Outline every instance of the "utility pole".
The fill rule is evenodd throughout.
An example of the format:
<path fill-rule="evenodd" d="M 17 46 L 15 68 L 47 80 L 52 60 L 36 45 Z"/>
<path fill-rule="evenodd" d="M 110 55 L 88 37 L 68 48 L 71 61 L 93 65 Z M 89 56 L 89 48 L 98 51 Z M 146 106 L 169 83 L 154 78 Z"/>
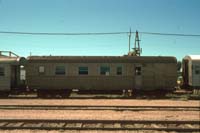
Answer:
<path fill-rule="evenodd" d="M 140 45 L 139 35 L 137 30 L 136 29 L 136 34 L 135 39 L 134 48 L 133 48 L 136 56 L 140 56 L 141 52 Z"/>
<path fill-rule="evenodd" d="M 129 36 L 129 49 L 128 53 L 130 53 L 130 49 L 131 37 L 131 29 L 130 27 Z"/>
<path fill-rule="evenodd" d="M 128 55 L 131 56 L 140 56 L 141 55 L 141 51 L 140 44 L 139 35 L 137 29 L 136 31 L 135 34 L 136 32 L 135 38 L 134 47 L 133 49 L 132 47 L 133 51 L 130 51 L 131 36 L 131 32 L 132 33 L 130 28 L 129 37 L 129 50 Z"/>

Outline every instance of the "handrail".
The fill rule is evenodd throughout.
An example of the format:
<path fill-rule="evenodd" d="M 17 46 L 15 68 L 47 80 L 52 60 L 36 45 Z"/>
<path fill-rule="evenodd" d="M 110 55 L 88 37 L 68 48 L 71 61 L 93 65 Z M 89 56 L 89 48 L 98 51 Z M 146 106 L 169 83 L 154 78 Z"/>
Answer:
<path fill-rule="evenodd" d="M 10 57 L 19 57 L 19 56 L 11 51 L 0 51 L 0 57 L 2 55 Z"/>

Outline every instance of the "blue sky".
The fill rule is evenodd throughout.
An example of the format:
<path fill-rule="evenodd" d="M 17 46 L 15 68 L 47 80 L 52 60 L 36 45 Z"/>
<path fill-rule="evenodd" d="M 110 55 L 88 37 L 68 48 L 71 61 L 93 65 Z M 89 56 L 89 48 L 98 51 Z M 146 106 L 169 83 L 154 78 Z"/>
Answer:
<path fill-rule="evenodd" d="M 83 33 L 88 32 L 114 32 L 123 31 L 128 32 L 131 26 L 132 31 L 137 30 L 143 32 L 179 33 L 184 34 L 200 34 L 200 0 L 0 0 L 0 31 L 11 31 L 34 32 L 56 32 L 75 33 L 79 32 Z M 34 55 L 114 55 L 123 55 L 128 53 L 128 35 L 110 35 L 88 36 L 49 36 L 27 35 L 22 35 L 0 34 L 0 50 L 9 50 L 14 52 L 21 56 L 28 56 L 30 52 Z M 188 37 L 166 36 L 160 36 L 139 34 L 143 51 L 142 55 L 149 56 L 176 56 L 180 61 L 185 55 L 192 54 L 200 54 L 200 37 Z M 131 45 L 134 45 L 134 35 L 133 33 Z"/>

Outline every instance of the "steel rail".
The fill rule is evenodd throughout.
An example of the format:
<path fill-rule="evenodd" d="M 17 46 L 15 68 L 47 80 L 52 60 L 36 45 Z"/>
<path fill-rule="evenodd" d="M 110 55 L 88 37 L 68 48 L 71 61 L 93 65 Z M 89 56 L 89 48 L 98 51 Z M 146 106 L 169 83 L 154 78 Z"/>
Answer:
<path fill-rule="evenodd" d="M 21 109 L 26 110 L 120 110 L 129 110 L 134 111 L 143 110 L 145 111 L 154 110 L 158 111 L 156 110 L 163 111 L 161 110 L 167 111 L 165 110 L 180 111 L 200 111 L 200 107 L 192 106 L 122 106 L 98 105 L 0 105 L 0 109 L 3 110 L 1 109 L 17 110 Z"/>
<path fill-rule="evenodd" d="M 47 119 L 0 119 L 0 129 L 4 130 L 23 129 L 29 129 L 50 130 L 61 130 L 59 129 L 68 130 L 147 130 L 166 131 L 189 132 L 199 132 L 200 130 L 200 126 L 199 128 L 200 121 L 184 121 L 154 120 L 67 120 Z M 186 127 L 180 127 L 180 125 L 189 125 L 187 124 L 196 125 L 195 127 L 188 126 Z M 144 125 L 140 127 L 136 127 L 139 125 L 133 125 L 136 124 L 140 124 Z M 61 126 L 56 125 L 56 126 L 51 124 L 61 124 Z M 151 123 L 155 125 L 152 127 Z M 157 124 L 156 128 L 155 124 Z"/>

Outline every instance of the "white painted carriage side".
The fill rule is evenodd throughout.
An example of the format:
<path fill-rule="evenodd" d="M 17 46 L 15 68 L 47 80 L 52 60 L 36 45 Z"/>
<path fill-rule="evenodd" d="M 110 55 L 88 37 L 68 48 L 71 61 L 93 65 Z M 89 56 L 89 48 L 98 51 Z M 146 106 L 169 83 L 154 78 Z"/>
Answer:
<path fill-rule="evenodd" d="M 189 76 L 188 83 L 189 85 L 195 87 L 199 87 L 200 85 L 200 55 L 187 55 L 189 56 L 185 56 L 184 59 L 184 60 L 188 60 L 188 78 Z"/>
<path fill-rule="evenodd" d="M 192 82 L 193 86 L 200 86 L 200 61 L 193 61 L 192 67 L 193 69 L 192 70 L 192 74 L 193 75 L 192 78 L 193 76 L 192 80 L 193 78 Z"/>

